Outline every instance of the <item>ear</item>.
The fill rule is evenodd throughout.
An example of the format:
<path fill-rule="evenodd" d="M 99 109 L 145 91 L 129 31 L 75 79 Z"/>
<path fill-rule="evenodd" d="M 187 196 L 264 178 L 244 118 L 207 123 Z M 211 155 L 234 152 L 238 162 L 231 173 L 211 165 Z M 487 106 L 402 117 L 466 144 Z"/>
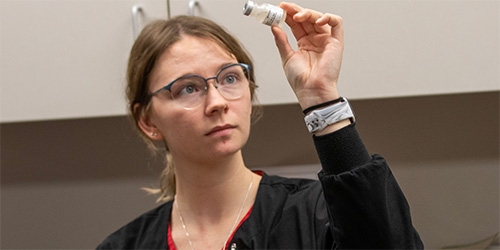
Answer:
<path fill-rule="evenodd" d="M 140 128 L 150 139 L 155 140 L 164 140 L 164 137 L 152 121 L 150 117 L 146 112 L 143 112 L 139 109 L 141 109 L 140 104 L 135 104 L 134 107 L 134 112 L 139 115 L 137 122 Z"/>

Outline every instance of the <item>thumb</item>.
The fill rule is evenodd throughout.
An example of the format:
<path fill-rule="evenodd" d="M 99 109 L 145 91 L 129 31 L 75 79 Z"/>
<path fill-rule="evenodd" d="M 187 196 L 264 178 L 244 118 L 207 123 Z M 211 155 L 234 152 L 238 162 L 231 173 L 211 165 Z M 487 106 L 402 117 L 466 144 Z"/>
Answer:
<path fill-rule="evenodd" d="M 276 26 L 272 26 L 271 29 L 274 36 L 276 45 L 280 54 L 281 60 L 282 60 L 282 64 L 285 65 L 289 58 L 293 55 L 294 51 L 288 41 L 287 35 L 286 34 L 280 27 Z"/>

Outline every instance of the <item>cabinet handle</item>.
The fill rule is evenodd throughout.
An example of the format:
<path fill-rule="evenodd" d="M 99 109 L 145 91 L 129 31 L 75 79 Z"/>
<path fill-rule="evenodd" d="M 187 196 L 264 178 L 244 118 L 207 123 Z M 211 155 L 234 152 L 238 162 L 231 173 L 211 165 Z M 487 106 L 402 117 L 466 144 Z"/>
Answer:
<path fill-rule="evenodd" d="M 194 16 L 195 16 L 194 10 L 197 5 L 199 5 L 199 1 L 197 0 L 190 0 L 189 3 L 189 15 Z"/>
<path fill-rule="evenodd" d="M 133 37 L 134 41 L 136 40 L 138 36 L 140 31 L 139 24 L 139 12 L 143 13 L 143 7 L 140 5 L 135 5 L 133 6 L 132 7 L 132 19 Z"/>

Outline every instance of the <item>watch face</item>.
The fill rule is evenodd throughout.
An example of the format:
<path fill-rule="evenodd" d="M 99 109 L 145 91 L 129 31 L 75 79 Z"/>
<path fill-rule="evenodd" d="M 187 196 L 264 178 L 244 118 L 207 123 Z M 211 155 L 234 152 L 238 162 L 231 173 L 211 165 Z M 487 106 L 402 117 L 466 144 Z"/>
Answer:
<path fill-rule="evenodd" d="M 310 132 L 314 132 L 314 131 L 318 130 L 319 126 L 319 121 L 317 120 L 314 121 L 309 123 L 308 122 L 307 126 Z"/>

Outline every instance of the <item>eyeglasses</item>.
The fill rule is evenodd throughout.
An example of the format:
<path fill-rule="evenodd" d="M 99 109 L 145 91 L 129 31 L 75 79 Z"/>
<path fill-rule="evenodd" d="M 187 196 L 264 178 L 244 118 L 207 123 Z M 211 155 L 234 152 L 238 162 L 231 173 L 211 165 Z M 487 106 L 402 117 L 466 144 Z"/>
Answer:
<path fill-rule="evenodd" d="M 207 78 L 197 75 L 192 74 L 179 77 L 160 89 L 154 92 L 147 97 L 147 102 L 149 102 L 152 97 L 166 90 L 168 90 L 174 103 L 187 109 L 195 108 L 202 104 L 208 91 L 208 81 L 214 78 L 215 82 L 214 86 L 223 97 L 229 100 L 234 100 L 241 97 L 249 87 L 249 78 L 250 66 L 242 63 L 236 63 L 234 64 L 226 65 L 213 77 Z"/>

